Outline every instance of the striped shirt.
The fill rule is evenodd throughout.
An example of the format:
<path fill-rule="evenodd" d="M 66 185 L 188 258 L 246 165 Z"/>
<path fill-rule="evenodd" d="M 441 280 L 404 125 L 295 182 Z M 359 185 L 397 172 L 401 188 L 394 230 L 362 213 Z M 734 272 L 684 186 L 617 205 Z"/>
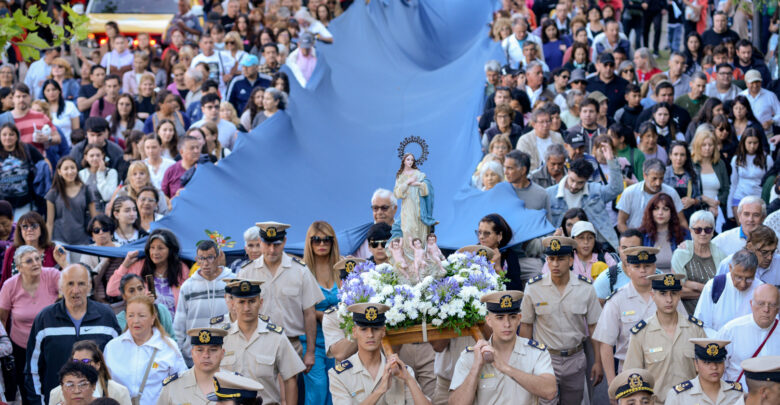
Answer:
<path fill-rule="evenodd" d="M 44 125 L 50 125 L 52 132 L 52 136 L 57 133 L 57 131 L 51 120 L 44 114 L 30 110 L 28 110 L 27 114 L 19 118 L 14 118 L 15 124 L 19 130 L 21 135 L 21 141 L 25 143 L 30 144 L 37 148 L 42 154 L 44 151 L 44 145 L 33 141 L 33 134 L 36 128 L 38 129 L 42 129 Z"/>

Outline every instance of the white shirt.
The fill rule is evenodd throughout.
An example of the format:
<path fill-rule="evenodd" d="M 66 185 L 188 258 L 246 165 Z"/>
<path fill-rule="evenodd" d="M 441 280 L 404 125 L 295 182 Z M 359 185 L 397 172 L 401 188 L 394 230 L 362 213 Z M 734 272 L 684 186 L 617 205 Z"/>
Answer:
<path fill-rule="evenodd" d="M 71 118 L 80 118 L 80 113 L 74 103 L 68 100 L 64 101 L 65 105 L 62 114 L 58 115 L 56 109 L 51 111 L 52 122 L 57 128 L 62 136 L 64 142 L 70 143 L 70 135 L 72 131 L 72 123 Z"/>
<path fill-rule="evenodd" d="M 748 100 L 755 116 L 762 125 L 765 122 L 771 120 L 776 124 L 780 125 L 780 102 L 775 94 L 763 88 L 761 88 L 757 96 L 753 97 L 747 89 L 741 92 L 740 95 L 744 95 Z"/>
<path fill-rule="evenodd" d="M 138 395 L 142 379 L 154 349 L 159 349 L 155 355 L 140 401 L 140 405 L 155 405 L 162 389 L 162 382 L 169 375 L 187 370 L 186 365 L 176 343 L 170 338 L 161 336 L 158 330 L 153 329 L 153 337 L 139 347 L 134 341 L 129 330 L 108 342 L 105 347 L 104 352 L 105 360 L 113 379 L 129 389 L 131 397 Z"/>
<path fill-rule="evenodd" d="M 126 49 L 122 54 L 117 53 L 115 49 L 104 55 L 101 61 L 101 66 L 105 67 L 108 70 L 110 70 L 110 66 L 114 66 L 120 68 L 127 66 L 131 66 L 134 60 L 134 56 L 132 52 Z M 118 72 L 111 72 L 107 71 L 107 74 L 118 74 Z"/>
<path fill-rule="evenodd" d="M 157 172 L 155 172 L 154 168 L 149 162 L 148 158 L 143 161 L 148 168 L 150 173 L 150 181 L 158 190 L 162 188 L 161 185 L 165 172 L 169 167 L 175 164 L 174 160 L 164 156 L 161 156 L 162 160 L 160 164 Z"/>
<path fill-rule="evenodd" d="M 730 255 L 735 253 L 745 247 L 746 243 L 746 238 L 744 238 L 741 231 L 741 227 L 736 227 L 722 233 L 715 237 L 712 242 L 720 248 L 725 254 Z"/>
<path fill-rule="evenodd" d="M 645 208 L 647 204 L 654 195 L 649 194 L 645 191 L 644 184 L 644 180 L 626 188 L 623 192 L 621 198 L 618 202 L 617 209 L 628 214 L 627 228 L 639 228 L 643 217 Z M 670 186 L 663 184 L 660 192 L 665 193 L 671 197 L 674 203 L 676 211 L 680 213 L 683 209 L 682 203 L 676 191 Z"/>
<path fill-rule="evenodd" d="M 219 84 L 219 88 L 220 94 L 227 94 L 226 88 L 227 84 L 223 81 L 222 76 L 231 70 L 235 64 L 235 60 L 228 53 L 214 50 L 211 56 L 206 56 L 201 52 L 192 59 L 190 67 L 193 68 L 202 62 L 206 64 L 210 73 L 209 77 L 206 79 L 215 79 Z"/>
<path fill-rule="evenodd" d="M 737 290 L 733 283 L 731 274 L 727 273 L 725 287 L 716 305 L 712 301 L 712 297 L 713 279 L 709 280 L 705 285 L 702 291 L 693 316 L 704 322 L 705 331 L 709 337 L 714 337 L 723 326 L 730 321 L 738 317 L 751 313 L 750 301 L 756 288 L 764 283 L 757 279 L 744 291 Z"/>
<path fill-rule="evenodd" d="M 45 62 L 44 59 L 40 59 L 40 60 L 33 62 L 29 67 L 25 75 L 24 82 L 29 88 L 31 92 L 33 100 L 41 98 L 42 88 L 43 83 L 50 74 L 52 67 Z"/>
<path fill-rule="evenodd" d="M 739 93 L 740 89 L 736 86 L 732 84 L 730 88 L 724 93 L 720 93 L 717 87 L 716 80 L 706 85 L 705 90 L 705 96 L 717 98 L 722 101 L 729 100 L 733 100 Z"/>
<path fill-rule="evenodd" d="M 733 320 L 727 323 L 718 334 L 717 339 L 731 340 L 731 343 L 725 347 L 728 353 L 725 362 L 725 372 L 723 376 L 723 380 L 734 381 L 742 370 L 740 365 L 743 360 L 750 358 L 767 336 L 772 326 L 765 329 L 760 328 L 753 319 L 752 312 Z M 778 326 L 757 356 L 780 355 L 780 326 Z M 747 391 L 747 385 L 743 376 L 740 381 L 744 390 Z"/>
<path fill-rule="evenodd" d="M 774 252 L 772 260 L 768 268 L 764 268 L 758 267 L 756 273 L 756 278 L 760 280 L 764 283 L 777 286 L 780 285 L 780 254 Z M 729 264 L 733 256 L 733 254 L 724 258 L 721 262 L 718 269 L 717 275 L 729 273 Z"/>

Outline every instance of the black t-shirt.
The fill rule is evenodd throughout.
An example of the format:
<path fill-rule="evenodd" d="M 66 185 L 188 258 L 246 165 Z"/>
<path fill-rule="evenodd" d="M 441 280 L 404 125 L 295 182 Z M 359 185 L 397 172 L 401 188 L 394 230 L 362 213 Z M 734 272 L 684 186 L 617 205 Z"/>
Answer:
<path fill-rule="evenodd" d="M 232 18 L 226 15 L 225 15 L 221 17 L 221 24 L 224 28 L 226 32 L 227 32 L 231 31 L 235 22 L 235 18 Z"/>
<path fill-rule="evenodd" d="M 595 91 L 599 91 L 607 97 L 608 101 L 608 114 L 612 116 L 621 108 L 625 105 L 625 89 L 628 83 L 626 80 L 618 76 L 613 76 L 613 79 L 608 83 L 604 83 L 598 75 L 588 80 L 586 90 L 590 93 Z"/>
<path fill-rule="evenodd" d="M 144 97 L 138 96 L 136 100 L 137 104 L 137 112 L 141 113 L 143 112 L 147 113 L 151 115 L 155 112 L 155 106 L 152 100 L 152 97 Z"/>
<path fill-rule="evenodd" d="M 740 39 L 737 33 L 729 29 L 724 32 L 719 34 L 714 32 L 712 28 L 705 31 L 702 36 L 702 47 L 709 45 L 716 46 L 722 43 L 724 39 L 730 38 L 735 42 Z"/>

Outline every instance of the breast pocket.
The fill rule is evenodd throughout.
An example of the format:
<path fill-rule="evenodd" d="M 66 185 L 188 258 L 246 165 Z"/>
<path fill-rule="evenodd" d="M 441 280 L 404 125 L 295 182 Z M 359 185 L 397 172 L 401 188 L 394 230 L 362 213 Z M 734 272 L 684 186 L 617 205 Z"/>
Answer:
<path fill-rule="evenodd" d="M 537 317 L 548 317 L 554 315 L 558 310 L 558 304 L 553 302 L 539 302 L 534 304 L 534 310 Z"/>
<path fill-rule="evenodd" d="M 644 348 L 643 351 L 644 351 L 645 363 L 649 365 L 663 362 L 666 358 L 668 354 L 667 350 L 661 346 L 654 346 L 650 343 L 650 347 Z"/>
<path fill-rule="evenodd" d="M 230 371 L 237 371 L 236 366 L 237 368 L 237 355 L 233 352 L 226 352 L 226 353 L 221 362 L 220 367 Z"/>
<path fill-rule="evenodd" d="M 636 311 L 632 310 L 627 310 L 620 313 L 620 320 L 624 328 L 628 327 L 628 328 L 632 327 L 636 324 L 641 320 L 640 315 Z"/>
<path fill-rule="evenodd" d="M 254 353 L 252 360 L 253 362 L 251 368 L 253 376 L 257 378 L 265 377 L 273 381 L 274 373 L 274 363 L 275 359 L 272 353 L 263 353 Z"/>

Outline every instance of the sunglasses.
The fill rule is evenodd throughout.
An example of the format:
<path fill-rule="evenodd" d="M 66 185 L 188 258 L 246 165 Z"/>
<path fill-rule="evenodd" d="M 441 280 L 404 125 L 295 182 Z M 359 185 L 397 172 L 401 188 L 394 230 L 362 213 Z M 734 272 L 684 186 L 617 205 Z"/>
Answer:
<path fill-rule="evenodd" d="M 371 207 L 373 211 L 387 211 L 391 208 L 389 205 L 375 206 L 375 205 Z"/>
<path fill-rule="evenodd" d="M 705 234 L 709 234 L 713 232 L 713 227 L 692 227 L 691 230 L 696 234 L 701 234 L 703 231 L 704 233 Z"/>
<path fill-rule="evenodd" d="M 387 242 L 387 240 L 377 240 L 375 241 L 371 241 L 369 242 L 369 246 L 372 248 L 376 248 L 380 247 L 384 248 L 386 246 Z"/>
<path fill-rule="evenodd" d="M 318 236 L 311 236 L 310 240 L 312 244 L 329 244 L 333 242 L 334 238 L 331 236 L 320 237 Z"/>
<path fill-rule="evenodd" d="M 87 359 L 72 359 L 72 362 L 77 363 L 90 364 L 93 362 L 92 359 L 91 359 L 85 358 Z"/>
<path fill-rule="evenodd" d="M 106 226 L 102 226 L 104 227 L 96 227 L 92 229 L 92 233 L 97 234 L 99 234 L 105 232 L 107 233 L 111 231 L 110 227 Z"/>
<path fill-rule="evenodd" d="M 35 223 L 32 223 L 28 224 L 24 224 L 21 226 L 22 230 L 35 230 L 40 228 L 39 224 Z"/>

